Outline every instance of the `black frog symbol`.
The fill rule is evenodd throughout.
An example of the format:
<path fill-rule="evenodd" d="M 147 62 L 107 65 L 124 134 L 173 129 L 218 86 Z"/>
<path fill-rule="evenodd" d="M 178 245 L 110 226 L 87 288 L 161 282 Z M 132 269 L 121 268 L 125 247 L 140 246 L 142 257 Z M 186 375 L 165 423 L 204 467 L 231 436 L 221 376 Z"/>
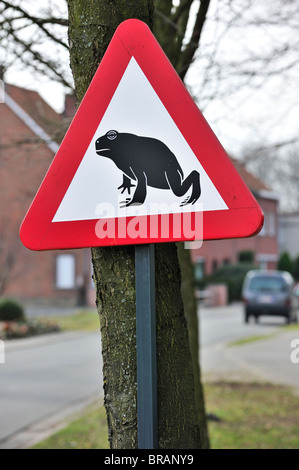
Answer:
<path fill-rule="evenodd" d="M 129 198 L 124 201 L 123 206 L 138 205 L 143 204 L 145 200 L 148 186 L 160 189 L 171 189 L 175 196 L 180 197 L 184 196 L 192 186 L 191 195 L 186 198 L 180 205 L 193 204 L 198 200 L 201 194 L 200 175 L 198 171 L 194 170 L 185 178 L 181 167 L 176 157 L 164 143 L 158 139 L 136 135 L 128 133 L 121 133 L 114 130 L 110 130 L 104 135 L 100 137 L 96 140 L 95 147 L 97 154 L 111 159 L 115 164 L 123 173 L 123 184 L 117 188 L 122 190 L 122 194 L 126 189 L 130 196 L 131 188 L 135 188 L 134 194 Z"/>

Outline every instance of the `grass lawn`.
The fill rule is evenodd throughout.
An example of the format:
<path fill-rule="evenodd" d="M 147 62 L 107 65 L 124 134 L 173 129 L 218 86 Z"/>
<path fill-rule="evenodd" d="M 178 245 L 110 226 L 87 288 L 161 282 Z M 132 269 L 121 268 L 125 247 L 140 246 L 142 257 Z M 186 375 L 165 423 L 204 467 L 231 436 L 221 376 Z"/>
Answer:
<path fill-rule="evenodd" d="M 256 383 L 235 383 L 219 382 L 204 384 L 205 391 L 206 409 L 208 414 L 212 414 L 218 421 L 208 420 L 211 449 L 299 449 L 299 397 L 294 395 L 288 387 Z M 85 415 L 73 422 L 64 429 L 34 447 L 41 449 L 108 449 L 105 411 L 103 406 L 92 410 L 87 410 Z"/>
<path fill-rule="evenodd" d="M 88 331 L 92 331 L 99 330 L 100 327 L 98 313 L 94 310 L 89 310 L 83 309 L 79 311 L 70 315 L 63 315 L 51 316 L 50 319 L 62 329 L 60 330 L 69 331 L 79 330 Z"/>
<path fill-rule="evenodd" d="M 220 422 L 209 422 L 209 431 L 212 449 L 299 449 L 299 397 L 293 394 L 290 388 L 276 385 L 255 383 L 250 384 L 244 383 L 229 383 L 222 382 L 218 383 L 205 385 L 206 409 L 220 418 Z"/>
<path fill-rule="evenodd" d="M 291 324 L 287 325 L 284 325 L 277 331 L 273 333 L 262 335 L 249 336 L 238 340 L 232 341 L 227 344 L 229 346 L 238 346 L 249 343 L 263 340 L 272 339 L 276 336 L 281 332 L 295 331 L 295 332 L 299 330 L 299 324 Z"/>
<path fill-rule="evenodd" d="M 40 443 L 32 447 L 35 449 L 109 449 L 107 434 L 106 414 L 103 406 L 97 407 L 93 406 L 89 406 L 86 410 L 85 414 L 81 418 L 76 419 L 63 429 L 59 431 Z"/>

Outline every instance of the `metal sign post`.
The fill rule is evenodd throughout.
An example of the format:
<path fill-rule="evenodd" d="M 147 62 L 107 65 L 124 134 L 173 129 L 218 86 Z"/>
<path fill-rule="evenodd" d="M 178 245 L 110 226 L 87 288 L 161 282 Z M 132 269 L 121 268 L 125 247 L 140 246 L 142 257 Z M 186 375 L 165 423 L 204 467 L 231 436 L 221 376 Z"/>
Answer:
<path fill-rule="evenodd" d="M 158 445 L 158 441 L 157 430 L 158 426 L 157 413 L 157 385 L 156 362 L 156 330 L 155 307 L 155 275 L 154 245 L 135 245 L 136 301 L 136 329 L 137 351 L 137 406 L 138 428 L 138 449 L 157 449 Z"/>

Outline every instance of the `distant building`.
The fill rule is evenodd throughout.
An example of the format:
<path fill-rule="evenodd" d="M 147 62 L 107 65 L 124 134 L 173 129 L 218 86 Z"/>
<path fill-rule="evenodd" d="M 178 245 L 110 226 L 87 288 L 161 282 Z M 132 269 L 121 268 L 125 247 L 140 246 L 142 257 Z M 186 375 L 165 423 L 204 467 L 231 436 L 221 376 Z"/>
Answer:
<path fill-rule="evenodd" d="M 73 100 L 68 97 L 66 111 L 62 116 L 55 112 L 36 92 L 19 87 L 5 84 L 5 100 L 0 105 L 0 177 L 1 191 L 0 214 L 0 296 L 13 296 L 28 304 L 58 304 L 71 306 L 89 304 L 94 305 L 95 295 L 91 277 L 91 267 L 90 250 L 71 250 L 44 252 L 32 252 L 22 245 L 19 238 L 19 227 L 50 165 L 68 126 L 75 109 Z"/>
<path fill-rule="evenodd" d="M 299 254 L 299 212 L 293 212 L 291 213 L 283 213 L 279 215 L 279 250 L 280 254 L 284 252 L 288 252 L 292 258 L 296 258 Z"/>
<path fill-rule="evenodd" d="M 229 239 L 222 240 L 204 241 L 202 247 L 199 249 L 191 251 L 191 255 L 196 268 L 196 273 L 198 278 L 212 273 L 218 268 L 226 264 L 234 264 L 238 262 L 238 256 L 241 251 L 248 250 L 254 252 L 255 262 L 258 267 L 269 269 L 275 269 L 278 257 L 278 204 L 279 198 L 276 194 L 269 190 L 263 182 L 248 171 L 245 166 L 236 160 L 232 159 L 233 163 L 241 177 L 252 193 L 261 207 L 265 218 L 263 227 L 259 234 L 251 238 Z"/>

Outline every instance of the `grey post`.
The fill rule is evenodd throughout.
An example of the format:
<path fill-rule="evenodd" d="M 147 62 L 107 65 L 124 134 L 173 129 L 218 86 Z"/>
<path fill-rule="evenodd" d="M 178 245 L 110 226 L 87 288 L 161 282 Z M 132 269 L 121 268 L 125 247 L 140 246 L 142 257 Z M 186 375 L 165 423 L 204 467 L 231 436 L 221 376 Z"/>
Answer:
<path fill-rule="evenodd" d="M 158 441 L 157 430 L 158 426 L 157 411 L 157 385 L 156 362 L 156 329 L 155 306 L 155 271 L 154 248 L 153 244 L 147 245 L 135 245 L 135 252 L 136 294 L 136 330 L 137 352 L 137 406 L 138 428 L 138 449 L 157 449 L 158 445 Z"/>

